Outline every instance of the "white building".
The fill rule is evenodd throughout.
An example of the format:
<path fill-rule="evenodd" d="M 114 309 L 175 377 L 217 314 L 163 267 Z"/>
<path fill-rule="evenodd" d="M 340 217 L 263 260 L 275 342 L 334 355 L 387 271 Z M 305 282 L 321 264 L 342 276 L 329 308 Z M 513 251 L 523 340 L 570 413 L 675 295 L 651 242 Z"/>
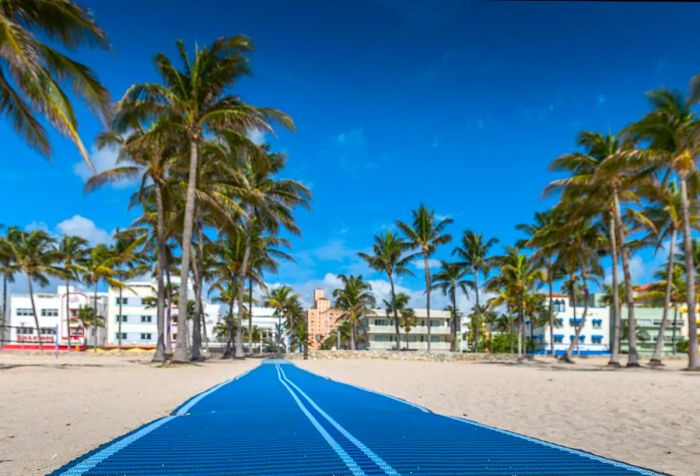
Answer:
<path fill-rule="evenodd" d="M 610 323 L 609 308 L 590 305 L 580 333 L 578 345 L 574 349 L 574 355 L 605 355 L 610 353 Z M 554 318 L 555 324 L 553 331 L 554 343 L 554 351 L 556 355 L 564 354 L 575 337 L 575 326 L 582 321 L 584 306 L 571 307 L 568 296 L 563 294 L 555 293 L 553 301 Z M 531 332 L 534 338 L 536 354 L 551 354 L 550 330 L 548 325 L 534 328 Z M 530 337 L 530 323 L 526 320 L 525 336 Z M 544 304 L 548 307 L 548 301 Z"/>
<path fill-rule="evenodd" d="M 149 281 L 133 281 L 126 283 L 128 287 L 121 289 L 110 287 L 108 291 L 107 335 L 106 344 L 109 347 L 119 346 L 120 334 L 122 347 L 131 347 L 148 348 L 156 346 L 158 337 L 157 322 L 156 283 Z M 214 328 L 220 319 L 220 305 L 204 302 L 205 328 L 203 332 L 203 340 L 214 341 Z M 177 340 L 177 323 L 178 311 L 177 306 L 173 304 L 170 308 L 171 321 L 170 326 L 171 343 Z M 166 312 L 168 304 L 166 301 Z"/>
<path fill-rule="evenodd" d="M 278 332 L 282 332 L 281 341 L 288 349 L 289 341 L 289 337 L 284 326 L 284 318 L 281 319 L 276 316 L 274 308 L 260 307 L 253 306 L 253 313 L 252 326 L 258 330 L 257 337 L 253 343 L 253 350 L 258 351 L 264 351 L 267 344 L 277 343 Z M 249 323 L 246 318 L 242 324 L 247 334 Z M 225 307 L 221 310 L 223 319 L 223 314 L 228 312 L 228 308 Z M 233 311 L 236 316 L 239 308 L 236 304 Z M 247 337 L 244 341 L 244 347 L 249 346 Z M 227 339 L 219 339 L 219 343 L 224 343 Z"/>
<path fill-rule="evenodd" d="M 79 290 L 71 286 L 70 293 L 66 292 L 66 286 L 58 286 L 56 293 L 48 293 L 42 292 L 34 293 L 34 300 L 39 321 L 40 335 L 37 336 L 31 300 L 29 294 L 11 294 L 8 320 L 9 332 L 4 333 L 8 341 L 2 348 L 6 350 L 31 350 L 40 348 L 38 344 L 40 338 L 44 347 L 58 348 L 66 351 L 70 339 L 71 346 L 78 347 L 94 344 L 96 337 L 98 345 L 102 345 L 105 338 L 104 329 L 92 327 L 86 333 L 77 318 L 79 308 L 83 306 L 93 307 L 94 296 L 92 292 Z M 104 317 L 106 313 L 106 293 L 97 293 L 97 314 Z M 69 303 L 70 319 L 66 319 L 66 300 L 69 296 Z"/>
<path fill-rule="evenodd" d="M 387 316 L 385 309 L 375 309 L 372 315 L 363 318 L 363 325 L 367 335 L 367 349 L 372 350 L 388 350 L 395 349 L 395 329 L 393 318 Z M 400 348 L 411 350 L 427 350 L 428 339 L 427 314 L 427 309 L 414 309 L 415 315 L 415 324 L 407 335 L 402 327 L 400 333 L 401 337 Z M 438 351 L 450 351 L 450 320 L 451 316 L 449 311 L 431 309 L 430 313 L 431 337 L 431 350 Z"/>

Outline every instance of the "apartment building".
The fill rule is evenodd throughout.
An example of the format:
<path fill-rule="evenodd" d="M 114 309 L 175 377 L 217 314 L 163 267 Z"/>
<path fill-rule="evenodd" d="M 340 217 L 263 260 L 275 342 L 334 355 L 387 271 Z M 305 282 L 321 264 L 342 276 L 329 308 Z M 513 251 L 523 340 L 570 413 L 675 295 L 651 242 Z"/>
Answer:
<path fill-rule="evenodd" d="M 4 350 L 30 350 L 39 349 L 39 340 L 44 347 L 58 348 L 60 350 L 67 350 L 69 343 L 72 347 L 79 348 L 92 344 L 103 345 L 106 335 L 104 329 L 92 327 L 85 330 L 77 318 L 79 309 L 83 306 L 94 307 L 95 293 L 62 285 L 57 287 L 56 293 L 44 292 L 33 293 L 39 325 L 39 335 L 37 335 L 31 299 L 29 295 L 13 293 L 10 297 L 7 321 L 9 328 L 5 333 Z M 97 293 L 97 314 L 104 317 L 107 313 L 107 297 L 105 293 Z M 66 302 L 68 298 L 69 317 L 66 316 Z"/>
<path fill-rule="evenodd" d="M 314 289 L 314 306 L 307 310 L 307 318 L 308 330 L 310 338 L 310 348 L 316 350 L 320 348 L 322 342 L 335 330 L 339 323 L 338 321 L 342 311 L 332 308 L 330 300 L 325 297 L 323 289 Z"/>
<path fill-rule="evenodd" d="M 127 287 L 121 289 L 110 287 L 107 294 L 108 307 L 106 327 L 106 347 L 118 346 L 120 339 L 122 347 L 136 347 L 145 348 L 154 347 L 157 343 L 158 336 L 157 323 L 156 286 L 154 282 L 148 281 L 134 281 L 126 283 Z M 205 323 L 204 336 L 210 341 L 214 340 L 214 328 L 219 320 L 220 305 L 204 302 Z M 177 321 L 178 311 L 177 306 L 166 302 L 166 307 L 170 306 L 171 321 L 169 326 L 171 339 L 173 344 L 177 338 Z"/>
<path fill-rule="evenodd" d="M 385 309 L 375 309 L 372 315 L 365 316 L 362 320 L 363 328 L 367 337 L 366 348 L 370 350 L 389 350 L 396 349 L 395 337 L 395 329 L 393 318 L 387 315 Z M 450 322 L 451 316 L 449 311 L 430 309 L 430 335 L 431 351 L 450 351 Z M 428 350 L 428 328 L 427 309 L 414 309 L 416 319 L 415 324 L 408 333 L 401 329 L 401 337 L 400 348 L 408 350 Z"/>
<path fill-rule="evenodd" d="M 584 306 L 579 305 L 572 307 L 568 295 L 555 293 L 553 297 L 553 307 L 554 315 L 553 344 L 555 356 L 564 354 L 575 337 L 575 330 L 577 325 L 582 325 L 578 343 L 573 350 L 575 355 L 604 355 L 610 353 L 610 316 L 608 307 L 598 306 L 593 298 L 587 310 L 585 322 L 583 318 Z M 530 322 L 526 320 L 526 337 L 532 335 L 535 347 L 534 354 L 551 354 L 552 342 L 548 325 L 535 326 L 531 333 Z"/>

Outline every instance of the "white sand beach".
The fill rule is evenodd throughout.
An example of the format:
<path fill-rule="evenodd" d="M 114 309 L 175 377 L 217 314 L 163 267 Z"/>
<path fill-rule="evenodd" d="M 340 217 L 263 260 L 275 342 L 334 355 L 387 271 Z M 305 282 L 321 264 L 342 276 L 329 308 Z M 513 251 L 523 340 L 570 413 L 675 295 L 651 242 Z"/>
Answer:
<path fill-rule="evenodd" d="M 658 371 L 648 369 L 609 371 L 604 368 L 605 360 L 593 359 L 573 365 L 542 363 L 519 364 L 454 362 L 428 362 L 342 359 L 338 360 L 294 360 L 296 365 L 320 374 L 413 401 L 441 413 L 467 417 L 477 421 L 658 470 L 681 475 L 697 474 L 700 447 L 697 443 L 700 429 L 700 375 L 677 371 L 684 362 L 677 361 Z M 55 469 L 96 446 L 154 419 L 166 415 L 190 396 L 258 365 L 259 360 L 225 361 L 214 359 L 200 365 L 160 368 L 148 363 L 148 356 L 135 354 L 121 356 L 78 354 L 58 357 L 1 353 L 0 361 L 0 475 L 39 475 Z"/>
<path fill-rule="evenodd" d="M 257 365 L 259 360 L 236 361 L 213 359 L 202 364 L 161 368 L 149 363 L 151 356 L 143 354 L 126 354 L 122 357 L 103 354 L 92 355 L 88 352 L 83 353 L 63 354 L 56 360 L 50 352 L 46 356 L 6 353 L 0 353 L 0 474 L 17 476 L 46 474 L 101 444 L 155 419 L 166 415 L 188 398 L 216 384 L 239 374 Z"/>
<path fill-rule="evenodd" d="M 467 418 L 490 425 L 668 473 L 687 476 L 700 474 L 700 373 L 679 372 L 685 362 L 681 360 L 669 362 L 663 370 L 641 369 L 608 370 L 605 366 L 607 359 L 595 358 L 580 361 L 575 365 L 553 363 L 544 357 L 537 362 L 524 364 L 358 360 L 322 360 L 294 361 L 298 366 L 322 375 L 415 402 L 439 413 Z"/>

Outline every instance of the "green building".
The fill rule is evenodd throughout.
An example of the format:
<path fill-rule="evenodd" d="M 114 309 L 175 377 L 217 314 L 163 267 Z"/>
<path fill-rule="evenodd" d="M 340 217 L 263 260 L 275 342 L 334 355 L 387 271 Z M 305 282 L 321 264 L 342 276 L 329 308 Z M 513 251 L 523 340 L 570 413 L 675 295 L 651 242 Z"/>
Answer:
<path fill-rule="evenodd" d="M 661 325 L 663 313 L 663 308 L 659 307 L 647 307 L 635 306 L 635 318 L 637 322 L 638 353 L 641 355 L 649 355 L 653 354 L 659 329 Z M 664 335 L 664 355 L 672 355 L 674 352 L 675 344 L 684 340 L 683 332 L 684 320 L 684 314 L 671 308 L 668 312 L 668 321 Z M 623 303 L 621 316 L 622 320 L 622 334 L 621 351 L 625 354 L 628 350 L 627 330 L 628 328 L 628 314 L 626 306 Z M 610 335 L 614 334 L 612 327 Z"/>

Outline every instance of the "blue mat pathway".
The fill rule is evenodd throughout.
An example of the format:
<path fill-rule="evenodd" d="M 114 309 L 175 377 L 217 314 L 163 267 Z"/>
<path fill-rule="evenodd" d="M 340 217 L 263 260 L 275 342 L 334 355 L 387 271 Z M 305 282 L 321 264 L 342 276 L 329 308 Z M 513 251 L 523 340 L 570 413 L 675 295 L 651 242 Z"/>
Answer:
<path fill-rule="evenodd" d="M 435 475 L 482 474 L 505 475 L 607 475 L 658 474 L 651 471 L 464 420 L 435 414 L 425 409 L 397 399 L 326 379 L 279 360 L 271 360 L 238 378 L 219 385 L 187 401 L 169 416 L 155 421 L 98 448 L 52 473 L 56 475 L 112 475 Z"/>

